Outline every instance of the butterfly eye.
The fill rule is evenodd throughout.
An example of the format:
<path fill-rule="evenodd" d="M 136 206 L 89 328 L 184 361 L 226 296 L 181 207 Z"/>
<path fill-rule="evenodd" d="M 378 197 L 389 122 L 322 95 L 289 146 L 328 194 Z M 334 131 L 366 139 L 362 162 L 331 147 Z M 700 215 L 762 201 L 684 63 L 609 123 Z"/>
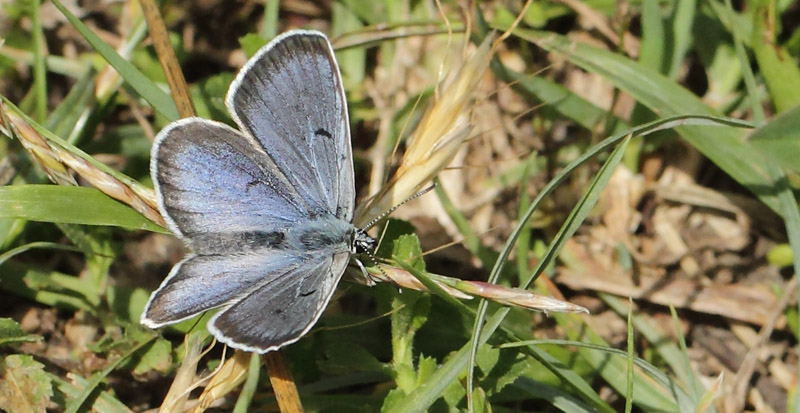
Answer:
<path fill-rule="evenodd" d="M 365 253 L 372 252 L 376 246 L 377 242 L 374 238 L 370 237 L 364 230 L 358 229 L 354 234 L 353 238 L 351 251 L 354 253 Z"/>

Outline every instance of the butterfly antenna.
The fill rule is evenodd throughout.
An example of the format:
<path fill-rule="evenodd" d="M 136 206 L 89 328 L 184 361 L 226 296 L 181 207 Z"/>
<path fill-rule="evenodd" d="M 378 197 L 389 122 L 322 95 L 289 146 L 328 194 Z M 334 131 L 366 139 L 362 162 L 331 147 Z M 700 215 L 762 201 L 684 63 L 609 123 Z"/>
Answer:
<path fill-rule="evenodd" d="M 366 231 L 385 218 L 393 212 L 398 208 L 406 203 L 411 201 L 429 192 L 435 188 L 436 184 L 434 183 L 403 201 L 385 211 L 371 221 L 365 226 L 360 230 Z"/>

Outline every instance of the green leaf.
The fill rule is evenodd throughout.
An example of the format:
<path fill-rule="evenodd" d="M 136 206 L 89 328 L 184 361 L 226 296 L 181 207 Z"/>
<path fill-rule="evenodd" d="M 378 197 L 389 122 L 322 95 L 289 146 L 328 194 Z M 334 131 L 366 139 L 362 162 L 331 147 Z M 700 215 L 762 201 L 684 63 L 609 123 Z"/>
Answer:
<path fill-rule="evenodd" d="M 501 353 L 501 358 L 496 371 L 500 374 L 492 388 L 495 393 L 499 392 L 508 385 L 514 383 L 534 365 L 538 367 L 539 365 L 534 363 L 531 358 L 518 353 L 514 351 L 510 352 L 505 351 Z"/>
<path fill-rule="evenodd" d="M 338 341 L 327 343 L 325 347 L 326 360 L 322 360 L 318 362 L 321 371 L 328 374 L 335 375 L 350 373 L 356 371 L 374 371 L 388 373 L 387 366 L 370 353 L 362 346 L 352 342 Z"/>
<path fill-rule="evenodd" d="M 173 360 L 172 355 L 172 344 L 168 341 L 157 336 L 154 331 L 142 327 L 137 324 L 132 324 L 126 328 L 124 338 L 113 342 L 103 350 L 112 350 L 127 351 L 131 348 L 136 348 L 140 343 L 152 341 L 152 345 L 148 346 L 144 349 L 133 354 L 119 365 L 119 369 L 131 369 L 136 374 L 140 375 L 148 372 L 152 370 L 165 373 L 172 367 Z"/>
<path fill-rule="evenodd" d="M 35 221 L 92 225 L 98 225 L 117 226 L 130 229 L 141 229 L 168 234 L 167 230 L 157 225 L 129 207 L 111 198 L 94 188 L 51 185 L 16 185 L 0 187 L 0 218 L 17 218 Z"/>
<path fill-rule="evenodd" d="M 0 346 L 25 342 L 32 342 L 41 340 L 43 337 L 33 334 L 27 334 L 16 321 L 10 318 L 0 318 Z"/>
<path fill-rule="evenodd" d="M 135 288 L 123 285 L 112 285 L 107 290 L 107 298 L 108 304 L 115 318 L 119 321 L 125 323 L 137 323 L 150 296 L 150 292 L 142 288 Z"/>
<path fill-rule="evenodd" d="M 800 104 L 792 108 L 783 112 L 763 126 L 753 131 L 749 138 L 750 142 L 763 155 L 764 159 L 774 160 L 781 166 L 794 171 L 800 171 Z"/>
<path fill-rule="evenodd" d="M 418 363 L 417 372 L 417 386 L 421 385 L 427 381 L 436 370 L 438 366 L 437 362 L 435 358 L 422 355 L 420 355 Z"/>
<path fill-rule="evenodd" d="M 407 393 L 416 388 L 417 379 L 413 359 L 413 344 L 416 333 L 426 320 L 430 309 L 430 295 L 411 290 L 405 290 L 401 292 L 396 292 L 392 301 L 392 307 L 393 311 L 391 321 L 393 358 L 392 363 L 395 373 L 395 378 L 399 389 Z"/>
<path fill-rule="evenodd" d="M 223 122 L 233 125 L 233 121 L 231 119 L 224 101 L 228 89 L 234 78 L 233 73 L 225 72 L 220 74 L 207 78 L 190 86 L 190 94 L 195 105 L 198 117 L 217 120 Z"/>
<path fill-rule="evenodd" d="M 452 380 L 445 388 L 442 393 L 442 396 L 447 405 L 454 409 L 459 406 L 460 402 L 466 395 L 466 391 L 461 381 L 457 380 Z"/>
<path fill-rule="evenodd" d="M 96 316 L 97 306 L 100 301 L 96 291 L 87 283 L 76 277 L 52 271 L 41 271 L 11 261 L 4 264 L 0 273 L 0 288 L 20 296 L 25 297 L 43 304 L 59 308 L 87 310 Z"/>
<path fill-rule="evenodd" d="M 479 369 L 485 374 L 483 375 L 488 375 L 495 366 L 499 360 L 500 356 L 500 350 L 494 347 L 487 345 L 482 345 L 478 350 L 476 357 L 476 364 Z"/>
<path fill-rule="evenodd" d="M 56 396 L 62 396 L 62 398 L 71 399 L 78 397 L 82 391 L 90 382 L 79 375 L 72 375 L 70 379 L 72 383 L 65 381 L 54 375 L 48 376 L 55 384 L 57 389 L 61 394 L 56 393 Z M 128 409 L 124 404 L 107 391 L 101 391 L 92 403 L 91 412 L 116 413 L 132 413 L 132 410 Z M 64 404 L 63 401 L 59 401 L 60 406 Z"/>
<path fill-rule="evenodd" d="M 396 261 L 401 261 L 410 265 L 415 269 L 421 271 L 425 271 L 425 263 L 422 257 L 422 252 L 418 236 L 415 234 L 411 234 L 407 235 L 402 235 L 394 241 L 393 246 L 392 258 Z"/>
<path fill-rule="evenodd" d="M 403 235 L 416 234 L 416 229 L 413 225 L 406 221 L 392 218 L 388 218 L 383 226 L 380 232 L 382 235 L 381 242 L 374 254 L 379 257 L 391 257 L 395 248 L 394 241 Z"/>
<path fill-rule="evenodd" d="M 257 33 L 249 33 L 239 38 L 239 43 L 246 56 L 250 58 L 255 55 L 258 50 L 268 42 Z"/>
<path fill-rule="evenodd" d="M 9 412 L 44 412 L 53 394 L 52 383 L 48 375 L 44 370 L 44 365 L 38 362 L 28 355 L 9 355 L 0 362 L 0 409 Z"/>

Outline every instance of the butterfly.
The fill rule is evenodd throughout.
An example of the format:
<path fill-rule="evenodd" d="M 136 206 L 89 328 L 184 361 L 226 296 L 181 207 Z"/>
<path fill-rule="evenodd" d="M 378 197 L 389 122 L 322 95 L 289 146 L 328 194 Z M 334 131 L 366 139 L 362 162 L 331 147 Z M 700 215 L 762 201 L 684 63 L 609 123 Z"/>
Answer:
<path fill-rule="evenodd" d="M 237 74 L 226 95 L 226 107 L 239 130 L 218 122 L 195 117 L 172 122 L 156 135 L 151 154 L 151 173 L 157 195 L 159 210 L 170 228 L 192 251 L 174 267 L 158 289 L 152 293 L 140 321 L 152 329 L 176 323 L 211 309 L 220 309 L 208 322 L 208 330 L 220 341 L 240 350 L 264 353 L 297 341 L 318 321 L 353 255 L 374 250 L 376 241 L 352 223 L 355 200 L 353 161 L 347 106 L 341 76 L 331 45 L 323 33 L 296 29 L 282 34 L 258 51 Z"/>

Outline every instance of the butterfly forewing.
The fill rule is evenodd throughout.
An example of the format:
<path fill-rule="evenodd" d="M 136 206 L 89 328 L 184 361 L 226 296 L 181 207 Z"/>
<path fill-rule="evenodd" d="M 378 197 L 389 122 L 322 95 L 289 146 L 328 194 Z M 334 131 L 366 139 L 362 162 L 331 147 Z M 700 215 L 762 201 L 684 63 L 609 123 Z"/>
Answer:
<path fill-rule="evenodd" d="M 354 204 L 354 188 L 352 158 L 346 102 L 339 71 L 331 46 L 322 33 L 307 31 L 294 31 L 281 36 L 259 51 L 235 78 L 226 99 L 227 106 L 237 123 L 257 140 L 279 168 L 292 179 L 293 184 L 305 199 L 318 208 L 310 213 L 328 212 L 346 221 L 351 221 Z"/>
<path fill-rule="evenodd" d="M 252 140 L 239 132 L 223 124 L 198 118 L 188 118 L 172 124 L 160 132 L 154 144 L 151 169 L 161 209 L 172 230 L 191 239 L 194 235 L 257 230 L 269 231 L 283 228 L 294 223 L 307 219 L 308 205 L 289 180 L 255 144 Z"/>

